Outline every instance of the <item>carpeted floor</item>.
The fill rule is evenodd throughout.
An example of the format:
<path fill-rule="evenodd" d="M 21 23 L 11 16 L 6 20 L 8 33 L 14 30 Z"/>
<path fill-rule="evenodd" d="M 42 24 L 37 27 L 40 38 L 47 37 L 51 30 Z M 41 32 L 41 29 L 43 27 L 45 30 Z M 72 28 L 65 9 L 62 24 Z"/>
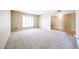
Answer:
<path fill-rule="evenodd" d="M 54 32 L 46 30 L 38 29 L 28 29 L 30 30 L 25 30 L 17 32 L 13 32 L 10 36 L 7 42 L 6 43 L 5 47 L 3 48 L 8 49 L 66 49 L 77 48 L 77 42 L 75 38 L 76 37 L 69 36 L 64 33 L 65 32 L 54 31 Z"/>

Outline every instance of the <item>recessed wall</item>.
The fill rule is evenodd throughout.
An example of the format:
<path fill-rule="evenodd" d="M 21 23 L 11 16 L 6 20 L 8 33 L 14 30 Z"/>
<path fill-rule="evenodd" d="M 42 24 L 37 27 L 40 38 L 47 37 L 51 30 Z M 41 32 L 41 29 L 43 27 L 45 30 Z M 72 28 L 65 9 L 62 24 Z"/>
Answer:
<path fill-rule="evenodd" d="M 76 20 L 75 13 L 73 14 L 67 14 L 63 16 L 63 28 L 64 30 L 68 30 L 75 31 L 75 22 Z"/>
<path fill-rule="evenodd" d="M 75 13 L 71 13 L 69 14 L 63 14 L 61 18 L 61 19 L 57 16 L 59 15 L 52 16 L 51 27 L 52 30 L 57 30 L 64 31 L 68 33 L 72 33 L 75 34 L 75 22 L 76 20 Z M 58 25 L 57 26 L 57 24 L 58 24 Z"/>

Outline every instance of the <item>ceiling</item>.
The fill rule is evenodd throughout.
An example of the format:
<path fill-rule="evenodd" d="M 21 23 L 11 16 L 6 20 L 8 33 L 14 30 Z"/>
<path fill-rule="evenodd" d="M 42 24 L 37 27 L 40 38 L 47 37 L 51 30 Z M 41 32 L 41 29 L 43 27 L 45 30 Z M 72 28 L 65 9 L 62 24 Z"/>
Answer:
<path fill-rule="evenodd" d="M 66 13 L 74 13 L 76 11 L 72 10 L 14 10 L 17 11 L 22 12 L 30 14 L 39 15 L 47 14 L 54 15 L 59 13 L 63 13 L 61 14 Z"/>

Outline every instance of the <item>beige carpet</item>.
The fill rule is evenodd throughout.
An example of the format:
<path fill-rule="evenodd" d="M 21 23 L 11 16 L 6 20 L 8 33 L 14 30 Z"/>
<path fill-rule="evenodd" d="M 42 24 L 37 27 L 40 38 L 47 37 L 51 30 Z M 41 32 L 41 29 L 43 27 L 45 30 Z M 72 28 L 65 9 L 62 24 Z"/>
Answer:
<path fill-rule="evenodd" d="M 77 41 L 76 41 L 75 37 L 69 36 L 67 35 L 63 32 L 54 31 L 54 32 L 46 30 L 38 29 L 28 29 L 30 30 L 25 30 L 17 32 L 13 32 L 10 36 L 4 48 L 7 49 L 66 49 L 77 48 Z"/>

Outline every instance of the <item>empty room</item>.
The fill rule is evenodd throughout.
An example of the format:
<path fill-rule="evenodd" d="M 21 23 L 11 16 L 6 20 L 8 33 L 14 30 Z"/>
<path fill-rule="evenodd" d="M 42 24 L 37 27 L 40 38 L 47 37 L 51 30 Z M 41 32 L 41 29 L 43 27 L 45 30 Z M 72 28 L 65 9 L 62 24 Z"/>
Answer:
<path fill-rule="evenodd" d="M 0 10 L 0 49 L 78 49 L 79 39 L 79 31 L 77 30 L 79 30 L 78 26 L 79 26 L 78 22 L 79 24 L 79 11 L 73 10 Z"/>

